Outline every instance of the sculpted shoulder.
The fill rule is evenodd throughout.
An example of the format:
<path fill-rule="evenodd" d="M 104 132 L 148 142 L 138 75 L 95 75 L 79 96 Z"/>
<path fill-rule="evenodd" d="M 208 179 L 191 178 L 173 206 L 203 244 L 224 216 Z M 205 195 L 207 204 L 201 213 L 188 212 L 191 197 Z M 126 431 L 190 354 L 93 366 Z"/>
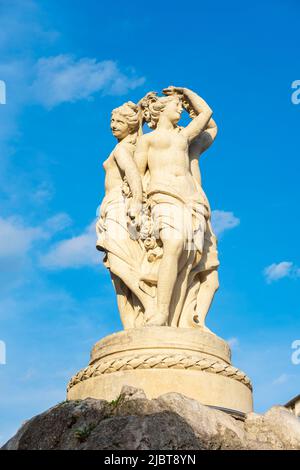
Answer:
<path fill-rule="evenodd" d="M 103 162 L 103 166 L 105 170 L 106 170 L 115 166 L 116 166 L 117 162 L 116 163 L 116 158 L 118 158 L 118 153 L 125 150 L 131 154 L 133 155 L 134 149 L 134 145 L 131 143 L 122 141 L 118 143 L 117 143 L 113 150 L 111 152 L 108 158 Z"/>
<path fill-rule="evenodd" d="M 135 146 L 132 142 L 120 141 L 115 147 L 113 151 L 114 154 L 120 152 L 118 151 L 126 150 L 132 153 L 134 150 Z"/>
<path fill-rule="evenodd" d="M 152 132 L 149 133 L 140 135 L 137 140 L 137 143 L 142 145 L 144 144 L 148 144 L 150 141 L 151 136 Z"/>

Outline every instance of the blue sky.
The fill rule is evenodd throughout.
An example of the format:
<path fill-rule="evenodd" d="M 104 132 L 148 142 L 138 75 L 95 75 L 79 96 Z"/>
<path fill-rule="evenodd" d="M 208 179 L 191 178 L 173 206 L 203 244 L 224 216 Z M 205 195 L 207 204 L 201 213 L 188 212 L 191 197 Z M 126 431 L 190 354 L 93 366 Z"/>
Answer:
<path fill-rule="evenodd" d="M 255 409 L 262 412 L 275 403 L 283 403 L 300 392 L 300 366 L 291 361 L 293 340 L 300 340 L 299 289 L 300 285 L 299 220 L 299 139 L 300 105 L 292 103 L 292 82 L 300 78 L 299 61 L 299 3 L 295 1 L 264 0 L 249 3 L 230 0 L 226 2 L 174 1 L 169 5 L 153 0 L 150 5 L 138 1 L 106 3 L 95 0 L 0 0 L 0 77 L 7 85 L 7 104 L 0 107 L 0 340 L 6 343 L 6 365 L 0 365 L 0 443 L 11 436 L 23 421 L 65 398 L 66 385 L 71 375 L 87 364 L 91 347 L 98 339 L 121 328 L 111 281 L 94 247 L 95 240 L 93 222 L 104 192 L 102 163 L 114 145 L 109 126 L 110 110 L 126 101 L 136 101 L 149 90 L 159 91 L 170 84 L 189 87 L 203 96 L 212 107 L 219 127 L 218 138 L 201 163 L 203 184 L 214 211 L 214 223 L 219 236 L 221 286 L 209 315 L 208 326 L 232 344 L 234 364 L 248 373 L 254 384 Z"/>

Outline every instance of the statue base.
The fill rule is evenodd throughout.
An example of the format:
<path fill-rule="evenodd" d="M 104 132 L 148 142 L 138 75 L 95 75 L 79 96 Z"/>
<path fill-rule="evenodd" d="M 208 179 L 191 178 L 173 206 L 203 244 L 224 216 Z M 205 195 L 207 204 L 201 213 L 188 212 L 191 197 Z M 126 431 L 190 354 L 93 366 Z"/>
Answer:
<path fill-rule="evenodd" d="M 92 351 L 89 366 L 76 374 L 69 382 L 67 396 L 67 400 L 83 399 L 89 397 L 111 401 L 116 399 L 119 395 L 123 385 L 128 385 L 143 389 L 150 399 L 169 392 L 176 392 L 197 400 L 203 404 L 226 408 L 246 413 L 252 411 L 252 388 L 249 378 L 242 372 L 231 365 L 231 353 L 228 344 L 223 340 L 212 333 L 199 329 L 164 327 L 147 327 L 125 330 L 106 337 L 95 344 Z"/>

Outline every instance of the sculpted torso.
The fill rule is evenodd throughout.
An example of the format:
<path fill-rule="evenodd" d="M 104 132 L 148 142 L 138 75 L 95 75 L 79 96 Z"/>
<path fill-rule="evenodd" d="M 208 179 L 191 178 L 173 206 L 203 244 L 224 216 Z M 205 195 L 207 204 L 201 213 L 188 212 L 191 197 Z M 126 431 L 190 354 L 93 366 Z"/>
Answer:
<path fill-rule="evenodd" d="M 193 196 L 196 192 L 196 188 L 194 180 L 190 172 L 190 166 L 188 148 L 188 139 L 177 130 L 162 130 L 158 129 L 143 137 L 148 140 L 148 165 L 151 177 L 150 189 L 160 184 L 166 184 L 183 191 L 186 196 Z"/>
<path fill-rule="evenodd" d="M 216 274 L 217 261 L 213 264 L 213 238 L 209 223 L 210 212 L 208 203 L 201 187 L 201 177 L 198 161 L 199 155 L 213 142 L 217 129 L 212 118 L 212 110 L 200 96 L 187 88 L 169 87 L 163 90 L 165 96 L 161 97 L 151 91 L 136 105 L 130 101 L 112 111 L 111 129 L 118 142 L 103 165 L 106 173 L 105 182 L 106 196 L 101 207 L 101 216 L 98 223 L 98 248 L 107 254 L 106 265 L 110 271 L 118 297 L 118 304 L 124 326 L 130 328 L 145 325 L 150 326 L 161 325 L 192 327 L 196 324 L 203 327 L 205 317 L 216 289 L 216 284 L 208 289 L 212 279 Z M 178 124 L 183 109 L 193 112 L 192 120 L 185 128 Z M 152 131 L 142 135 L 142 124 L 147 122 Z M 198 305 L 203 307 L 201 312 Z"/>
<path fill-rule="evenodd" d="M 119 142 L 116 146 L 107 159 L 103 164 L 105 171 L 105 190 L 106 194 L 107 194 L 116 188 L 120 189 L 125 175 L 125 170 L 121 169 L 117 162 L 115 152 L 123 149 L 128 152 L 133 157 L 134 149 L 134 145 L 123 142 Z"/>

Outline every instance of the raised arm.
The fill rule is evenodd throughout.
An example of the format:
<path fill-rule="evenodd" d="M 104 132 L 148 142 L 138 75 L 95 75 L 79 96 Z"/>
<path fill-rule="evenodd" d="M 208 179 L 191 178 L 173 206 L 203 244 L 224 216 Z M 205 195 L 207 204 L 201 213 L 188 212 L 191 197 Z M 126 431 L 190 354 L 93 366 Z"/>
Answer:
<path fill-rule="evenodd" d="M 199 166 L 199 157 L 208 149 L 215 139 L 217 134 L 217 126 L 214 120 L 211 118 L 208 124 L 206 129 L 197 137 L 192 141 L 189 147 L 189 152 L 190 166 L 191 172 L 193 176 L 200 185 L 202 184 L 201 178 L 201 174 Z"/>
<path fill-rule="evenodd" d="M 192 108 L 195 110 L 196 116 L 181 132 L 184 135 L 191 141 L 203 131 L 206 127 L 211 118 L 213 113 L 211 109 L 205 101 L 201 97 L 191 90 L 186 88 L 176 87 L 169 87 L 162 91 L 167 94 L 177 93 L 183 96 L 183 99 L 188 100 Z"/>
<path fill-rule="evenodd" d="M 200 136 L 200 141 L 202 138 L 202 152 L 208 149 L 214 141 L 217 135 L 218 129 L 217 125 L 213 118 L 212 117 L 208 123 L 207 128 L 202 132 Z"/>
<path fill-rule="evenodd" d="M 218 129 L 215 121 L 211 118 L 205 130 L 198 136 L 192 141 L 189 147 L 189 152 L 190 158 L 199 158 L 203 152 L 207 150 L 211 146 L 215 139 L 218 131 Z"/>

